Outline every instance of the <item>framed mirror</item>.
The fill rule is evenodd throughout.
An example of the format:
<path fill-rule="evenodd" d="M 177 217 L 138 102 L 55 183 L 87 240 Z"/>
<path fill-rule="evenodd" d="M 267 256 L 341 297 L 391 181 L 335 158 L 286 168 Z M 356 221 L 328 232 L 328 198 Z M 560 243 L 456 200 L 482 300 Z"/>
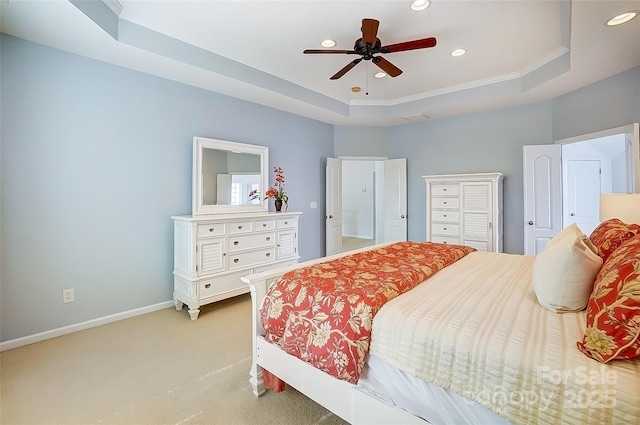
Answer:
<path fill-rule="evenodd" d="M 267 178 L 268 164 L 268 147 L 200 137 L 194 137 L 193 168 L 193 182 L 192 215 L 250 212 L 261 212 L 269 210 L 264 195 L 268 182 Z"/>

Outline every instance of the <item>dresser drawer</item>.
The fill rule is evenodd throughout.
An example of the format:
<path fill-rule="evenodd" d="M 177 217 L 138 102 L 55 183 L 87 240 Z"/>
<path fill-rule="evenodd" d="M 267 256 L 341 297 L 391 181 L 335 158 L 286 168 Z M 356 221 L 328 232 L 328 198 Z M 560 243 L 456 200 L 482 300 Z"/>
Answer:
<path fill-rule="evenodd" d="M 261 264 L 266 262 L 275 261 L 275 247 L 253 251 L 229 254 L 228 257 L 227 269 L 230 270 L 241 268 L 250 267 L 255 264 Z"/>
<path fill-rule="evenodd" d="M 233 235 L 228 237 L 228 243 L 227 248 L 229 252 L 244 250 L 253 248 L 257 248 L 275 246 L 275 242 L 276 240 L 274 232 L 266 232 L 268 233 L 245 234 Z"/>
<path fill-rule="evenodd" d="M 460 242 L 459 238 L 449 237 L 438 236 L 434 236 L 431 238 L 431 242 L 437 243 L 450 244 L 460 244 Z"/>
<path fill-rule="evenodd" d="M 277 219 L 276 226 L 278 229 L 285 228 L 294 228 L 295 226 L 295 219 L 293 218 L 283 218 L 281 219 Z"/>
<path fill-rule="evenodd" d="M 451 211 L 433 210 L 431 213 L 431 220 L 435 222 L 437 221 L 441 222 L 454 223 L 459 223 L 459 213 L 456 211 Z"/>
<path fill-rule="evenodd" d="M 208 224 L 204 223 L 202 224 L 198 224 L 197 229 L 197 237 L 220 236 L 226 233 L 226 223 L 210 223 Z"/>
<path fill-rule="evenodd" d="M 253 229 L 253 222 L 251 221 L 244 221 L 240 222 L 230 222 L 228 225 L 228 234 L 250 233 Z"/>
<path fill-rule="evenodd" d="M 459 195 L 459 185 L 455 184 L 437 185 L 435 184 L 431 186 L 431 192 L 432 196 L 444 196 L 448 195 L 455 196 Z"/>
<path fill-rule="evenodd" d="M 452 209 L 456 210 L 459 209 L 459 198 L 434 197 L 431 197 L 431 209 Z"/>
<path fill-rule="evenodd" d="M 241 281 L 241 277 L 247 273 L 237 272 L 233 274 L 229 274 L 210 279 L 203 280 L 198 283 L 198 297 L 200 300 L 215 296 L 218 297 L 228 292 L 242 290 L 246 288 L 247 292 L 249 291 L 248 285 Z"/>
<path fill-rule="evenodd" d="M 276 226 L 275 225 L 275 220 L 256 220 L 258 221 L 254 221 L 254 230 L 257 231 L 261 231 L 274 230 Z"/>
<path fill-rule="evenodd" d="M 431 228 L 431 233 L 434 234 L 446 236 L 459 236 L 459 225 L 455 224 L 432 223 Z"/>

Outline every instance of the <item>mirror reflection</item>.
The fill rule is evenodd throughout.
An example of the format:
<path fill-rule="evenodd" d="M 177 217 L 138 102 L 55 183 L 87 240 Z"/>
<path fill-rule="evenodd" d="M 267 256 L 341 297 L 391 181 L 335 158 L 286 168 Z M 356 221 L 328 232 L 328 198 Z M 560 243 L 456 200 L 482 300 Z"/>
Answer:
<path fill-rule="evenodd" d="M 203 164 L 203 205 L 227 205 L 260 204 L 260 199 L 250 200 L 249 193 L 254 190 L 261 193 L 260 186 L 261 159 L 259 154 L 240 153 L 223 150 L 204 148 L 202 158 Z"/>
<path fill-rule="evenodd" d="M 201 137 L 194 137 L 193 150 L 193 172 L 192 215 L 199 215 L 259 212 L 268 211 L 268 205 L 263 196 L 267 182 L 268 156 L 268 147 Z"/>

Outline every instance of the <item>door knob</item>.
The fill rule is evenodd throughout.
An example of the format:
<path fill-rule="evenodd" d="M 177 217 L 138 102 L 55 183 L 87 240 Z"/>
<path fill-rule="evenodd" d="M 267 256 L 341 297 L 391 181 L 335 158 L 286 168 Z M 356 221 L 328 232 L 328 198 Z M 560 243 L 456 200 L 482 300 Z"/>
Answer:
<path fill-rule="evenodd" d="M 401 218 L 404 219 L 405 217 L 405 215 L 401 215 Z"/>
<path fill-rule="evenodd" d="M 529 221 L 528 224 L 529 225 L 533 225 L 534 224 L 533 221 Z"/>
<path fill-rule="evenodd" d="M 329 218 L 332 219 L 333 217 L 333 215 L 329 215 Z"/>
<path fill-rule="evenodd" d="M 575 213 L 571 213 L 570 216 L 575 216 Z"/>

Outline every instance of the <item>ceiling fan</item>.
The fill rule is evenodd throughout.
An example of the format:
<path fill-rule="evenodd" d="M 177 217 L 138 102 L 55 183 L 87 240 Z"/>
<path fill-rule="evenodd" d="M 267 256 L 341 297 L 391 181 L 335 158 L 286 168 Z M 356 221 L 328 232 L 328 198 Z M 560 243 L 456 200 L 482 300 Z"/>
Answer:
<path fill-rule="evenodd" d="M 338 50 L 308 49 L 303 51 L 304 54 L 356 54 L 362 56 L 352 61 L 329 79 L 335 80 L 341 77 L 363 60 L 370 60 L 389 75 L 392 77 L 398 77 L 403 71 L 381 56 L 373 56 L 377 54 L 384 54 L 419 49 L 434 47 L 436 44 L 436 39 L 432 37 L 382 46 L 381 41 L 377 37 L 379 22 L 378 20 L 366 18 L 362 20 L 362 37 L 355 41 L 353 50 Z"/>

